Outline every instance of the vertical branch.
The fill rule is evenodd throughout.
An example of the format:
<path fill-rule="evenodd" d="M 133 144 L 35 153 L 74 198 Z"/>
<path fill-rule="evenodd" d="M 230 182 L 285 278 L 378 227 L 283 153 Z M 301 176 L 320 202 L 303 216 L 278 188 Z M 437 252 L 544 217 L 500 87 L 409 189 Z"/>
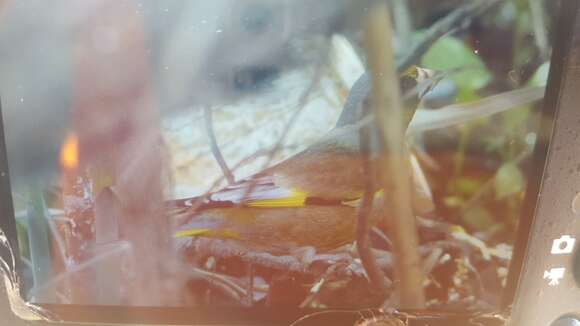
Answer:
<path fill-rule="evenodd" d="M 234 183 L 235 179 L 224 158 L 219 147 L 215 134 L 213 126 L 213 120 L 212 109 L 209 107 L 204 107 L 204 119 L 206 130 L 210 143 L 210 147 L 214 157 L 216 160 L 223 174 L 227 181 L 230 185 Z"/>
<path fill-rule="evenodd" d="M 380 268 L 373 254 L 371 246 L 369 233 L 371 228 L 369 218 L 371 214 L 375 188 L 373 180 L 374 172 L 374 168 L 370 159 L 370 129 L 375 130 L 373 126 L 368 124 L 361 127 L 359 133 L 360 137 L 359 142 L 363 165 L 365 190 L 358 211 L 356 237 L 357 235 L 357 249 L 363 266 L 367 274 L 374 289 L 382 295 L 382 299 L 386 298 L 391 283 Z M 361 115 L 366 117 L 366 111 Z"/>
<path fill-rule="evenodd" d="M 164 306 L 177 304 L 183 285 L 181 275 L 176 268 L 178 261 L 174 249 L 170 222 L 164 215 L 163 172 L 165 168 L 162 146 L 162 137 L 159 113 L 156 109 L 152 84 L 143 13 L 137 10 L 137 2 L 98 1 L 98 5 L 78 31 L 78 41 L 75 56 L 73 118 L 75 129 L 79 139 L 80 166 L 90 168 L 94 173 L 95 188 L 93 193 L 97 196 L 108 186 L 114 186 L 118 209 L 118 227 L 119 239 L 128 244 L 130 250 L 126 257 L 122 276 L 125 289 L 123 301 L 135 306 Z M 106 47 L 94 40 L 107 36 L 106 31 L 115 31 L 117 41 Z"/>
<path fill-rule="evenodd" d="M 408 0 L 392 0 L 392 6 L 395 29 L 397 33 L 397 42 L 399 47 L 404 54 L 408 47 L 407 43 L 413 39 L 412 36 L 413 29 L 412 25 L 412 21 L 409 8 Z"/>
<path fill-rule="evenodd" d="M 425 300 L 422 283 L 423 276 L 418 248 L 418 238 L 415 218 L 412 211 L 409 161 L 407 152 L 404 143 L 404 130 L 402 124 L 402 108 L 394 59 L 394 55 L 391 43 L 392 35 L 391 25 L 388 10 L 384 4 L 380 4 L 369 13 L 365 28 L 365 38 L 368 54 L 368 60 L 373 83 L 371 102 L 383 146 L 379 160 L 381 188 L 390 195 L 384 196 L 383 209 L 385 213 L 390 211 L 388 223 L 396 261 L 395 268 L 397 277 L 400 282 L 400 306 L 404 308 L 424 308 Z"/>

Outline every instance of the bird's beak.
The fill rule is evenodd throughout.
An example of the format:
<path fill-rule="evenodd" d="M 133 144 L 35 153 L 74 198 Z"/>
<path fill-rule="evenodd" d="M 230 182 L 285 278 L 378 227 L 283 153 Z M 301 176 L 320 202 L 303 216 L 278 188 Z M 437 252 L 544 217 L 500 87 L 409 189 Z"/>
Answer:
<path fill-rule="evenodd" d="M 417 80 L 418 84 L 417 86 L 419 99 L 421 99 L 428 93 L 435 88 L 435 87 L 446 75 L 444 72 L 425 68 L 417 67 Z"/>

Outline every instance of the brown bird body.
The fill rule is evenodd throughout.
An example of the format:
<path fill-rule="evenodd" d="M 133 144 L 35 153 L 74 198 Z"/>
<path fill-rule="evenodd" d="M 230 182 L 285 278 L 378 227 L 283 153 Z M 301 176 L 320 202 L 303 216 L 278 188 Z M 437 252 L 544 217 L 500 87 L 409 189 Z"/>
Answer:
<path fill-rule="evenodd" d="M 276 253 L 286 253 L 296 247 L 311 246 L 320 251 L 327 251 L 352 242 L 355 236 L 358 201 L 364 191 L 364 179 L 363 158 L 360 153 L 317 152 L 313 154 L 305 151 L 294 156 L 291 160 L 281 162 L 257 176 L 226 188 L 210 195 L 206 202 L 196 206 L 196 198 L 190 199 L 185 206 L 195 207 L 194 211 L 185 211 L 189 221 L 180 227 L 182 231 L 178 236 L 201 236 L 213 238 L 234 240 L 251 249 Z M 371 224 L 376 225 L 381 217 L 382 191 L 375 196 L 374 207 L 371 217 Z M 431 202 L 430 194 L 423 193 L 416 181 L 415 202 Z M 428 211 L 433 206 L 421 204 L 415 207 L 418 213 Z M 235 200 L 244 196 L 253 183 L 253 190 L 242 200 Z"/>
<path fill-rule="evenodd" d="M 176 202 L 181 208 L 180 215 L 185 222 L 178 227 L 177 237 L 204 237 L 233 240 L 251 249 L 278 254 L 287 253 L 293 249 L 306 246 L 314 247 L 319 251 L 327 251 L 355 241 L 357 206 L 365 189 L 363 160 L 375 158 L 373 140 L 377 137 L 371 137 L 370 153 L 360 153 L 359 144 L 360 116 L 349 114 L 357 120 L 345 122 L 344 112 L 336 127 L 320 140 L 301 152 L 275 165 L 248 179 L 240 181 L 202 199 L 194 198 Z M 382 215 L 382 198 L 389 192 L 374 188 L 375 194 L 371 216 L 371 224 L 376 225 Z M 352 102 L 352 90 L 344 110 L 360 110 L 360 106 L 365 105 L 364 96 L 357 102 Z M 417 202 L 431 202 L 430 194 L 419 190 L 419 183 L 415 181 Z M 432 206 L 424 205 L 423 210 Z M 362 95 L 357 91 L 356 96 Z M 415 107 L 409 109 L 414 112 Z"/>
<path fill-rule="evenodd" d="M 196 218 L 196 225 L 207 223 L 213 225 L 210 231 L 205 232 L 199 236 L 214 238 L 234 240 L 245 247 L 257 251 L 264 251 L 276 254 L 283 254 L 300 247 L 311 246 L 321 251 L 331 250 L 354 240 L 356 208 L 344 205 L 334 206 L 313 206 L 294 208 L 290 207 L 282 208 L 254 208 L 250 207 L 236 208 L 219 208 L 208 210 L 199 214 Z M 220 220 L 220 224 L 214 224 L 216 220 Z"/>

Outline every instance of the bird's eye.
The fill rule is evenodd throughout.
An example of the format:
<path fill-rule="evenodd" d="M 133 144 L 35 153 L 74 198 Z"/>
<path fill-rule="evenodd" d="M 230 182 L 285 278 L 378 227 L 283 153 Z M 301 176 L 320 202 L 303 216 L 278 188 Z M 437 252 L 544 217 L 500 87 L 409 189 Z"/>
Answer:
<path fill-rule="evenodd" d="M 274 17 L 274 13 L 272 7 L 265 5 L 254 4 L 256 5 L 247 6 L 242 16 L 242 25 L 246 31 L 257 34 L 265 31 L 272 26 Z"/>
<path fill-rule="evenodd" d="M 268 85 L 277 77 L 279 73 L 279 69 L 273 66 L 256 66 L 241 69 L 235 72 L 233 79 L 234 86 L 237 90 L 242 91 L 253 91 L 258 90 Z"/>

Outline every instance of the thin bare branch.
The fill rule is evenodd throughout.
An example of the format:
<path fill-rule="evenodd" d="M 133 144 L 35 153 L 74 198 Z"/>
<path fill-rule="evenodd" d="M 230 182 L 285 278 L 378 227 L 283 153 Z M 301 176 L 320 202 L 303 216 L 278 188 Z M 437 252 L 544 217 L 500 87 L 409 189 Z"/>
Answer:
<path fill-rule="evenodd" d="M 369 156 L 366 154 L 371 152 L 370 145 L 371 139 L 370 130 L 375 126 L 371 125 L 365 125 L 359 129 L 360 150 L 363 157 L 363 167 L 365 182 L 365 191 L 361 200 L 361 204 L 358 208 L 357 228 L 356 232 L 357 238 L 357 249 L 363 266 L 368 276 L 373 288 L 383 296 L 383 300 L 387 296 L 391 285 L 386 276 L 379 267 L 371 248 L 370 239 L 370 233 L 371 227 L 369 219 L 372 212 L 375 187 L 373 177 L 375 175 L 373 166 Z M 366 112 L 361 113 L 364 116 Z"/>
<path fill-rule="evenodd" d="M 399 71 L 403 71 L 412 65 L 418 62 L 421 58 L 438 39 L 445 35 L 467 27 L 471 22 L 473 18 L 482 14 L 505 0 L 481 0 L 479 1 L 467 2 L 466 4 L 456 9 L 443 18 L 434 23 L 425 33 L 420 41 L 416 43 L 409 49 L 408 53 L 404 54 L 400 60 L 397 60 L 397 67 Z"/>
<path fill-rule="evenodd" d="M 213 125 L 213 118 L 212 109 L 206 106 L 204 109 L 204 119 L 206 130 L 210 143 L 211 151 L 229 185 L 233 184 L 236 181 L 232 172 L 229 168 L 222 154 L 217 141 L 214 130 Z"/>
<path fill-rule="evenodd" d="M 412 39 L 413 28 L 411 15 L 408 0 L 392 0 L 391 3 L 393 13 L 393 17 L 397 38 L 397 43 L 398 49 L 408 50 L 408 41 Z"/>
<path fill-rule="evenodd" d="M 389 192 L 389 196 L 384 196 L 383 203 L 383 213 L 390 212 L 388 221 L 390 238 L 393 242 L 393 252 L 396 260 L 395 269 L 400 285 L 400 306 L 404 308 L 415 308 L 420 309 L 425 307 L 425 297 L 422 284 L 424 279 L 421 266 L 421 260 L 418 249 L 419 243 L 415 218 L 412 210 L 411 193 L 411 178 L 408 152 L 405 145 L 402 106 L 397 74 L 394 63 L 394 52 L 391 43 L 392 31 L 388 8 L 384 5 L 379 5 L 369 13 L 365 28 L 365 40 L 368 50 L 368 61 L 373 83 L 371 101 L 372 108 L 375 115 L 375 124 L 379 132 L 382 145 L 379 161 L 381 183 L 379 188 Z"/>
<path fill-rule="evenodd" d="M 322 73 L 322 66 L 323 68 L 322 60 L 326 58 L 328 53 L 328 50 L 323 52 L 324 53 L 320 58 L 320 62 L 315 64 L 315 68 L 314 75 L 309 85 L 299 99 L 297 107 L 285 125 L 278 139 L 267 157 L 266 162 L 262 165 L 260 171 L 270 166 L 275 156 L 284 146 L 285 141 L 292 128 L 295 124 L 307 103 L 308 100 L 311 94 L 320 80 Z M 247 198 L 248 196 L 253 190 L 256 184 L 255 180 L 252 181 L 245 192 L 243 198 Z"/>
<path fill-rule="evenodd" d="M 547 35 L 545 20 L 545 12 L 542 0 L 528 0 L 529 5 L 532 19 L 534 34 L 534 39 L 537 47 L 543 60 L 547 60 L 549 57 L 549 43 Z"/>
<path fill-rule="evenodd" d="M 533 103 L 540 100 L 544 97 L 545 90 L 545 86 L 534 86 L 509 91 L 485 97 L 479 100 L 466 103 L 454 104 L 435 110 L 418 110 L 415 115 L 408 128 L 408 133 L 417 133 L 454 126 L 488 116 Z"/>

